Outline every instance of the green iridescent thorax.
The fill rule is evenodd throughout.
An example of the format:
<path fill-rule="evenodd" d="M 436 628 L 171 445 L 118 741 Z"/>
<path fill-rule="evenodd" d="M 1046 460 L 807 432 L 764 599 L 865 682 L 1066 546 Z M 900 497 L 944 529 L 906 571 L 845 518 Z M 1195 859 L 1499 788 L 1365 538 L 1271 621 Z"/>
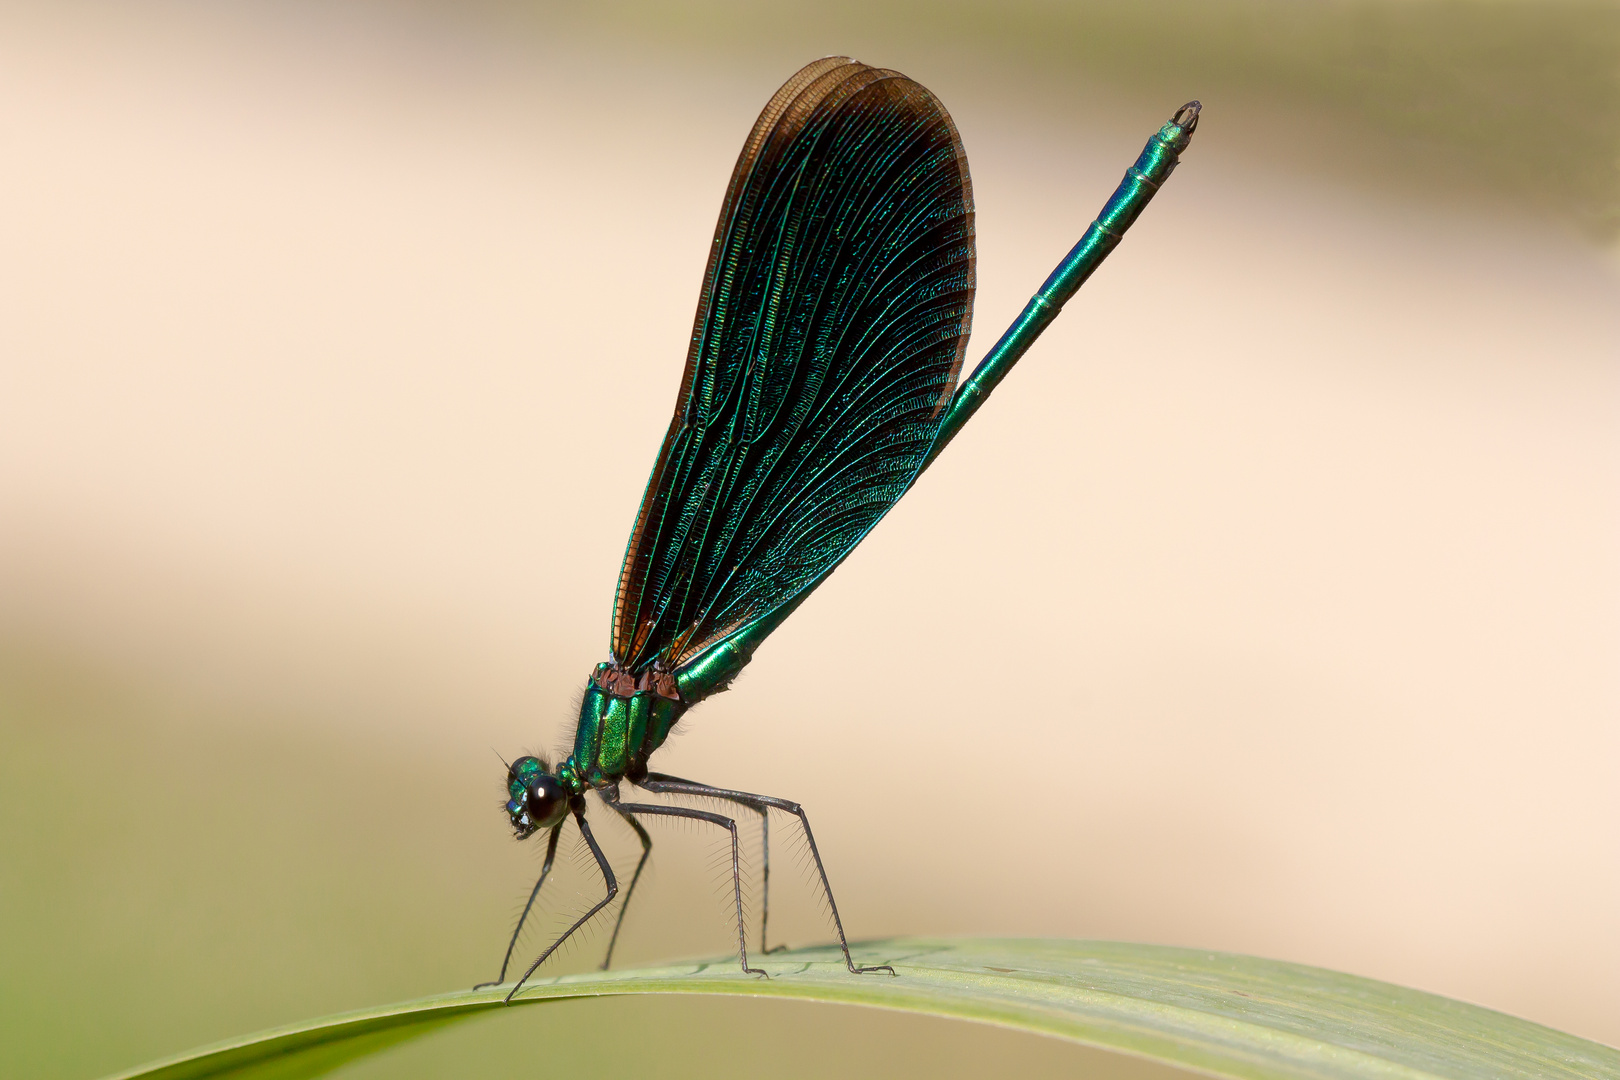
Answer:
<path fill-rule="evenodd" d="M 557 769 L 558 778 L 575 794 L 611 783 L 626 775 L 644 770 L 648 757 L 662 745 L 675 723 L 689 706 L 681 699 L 674 675 L 654 670 L 635 677 L 611 664 L 598 664 L 584 692 L 572 755 Z"/>

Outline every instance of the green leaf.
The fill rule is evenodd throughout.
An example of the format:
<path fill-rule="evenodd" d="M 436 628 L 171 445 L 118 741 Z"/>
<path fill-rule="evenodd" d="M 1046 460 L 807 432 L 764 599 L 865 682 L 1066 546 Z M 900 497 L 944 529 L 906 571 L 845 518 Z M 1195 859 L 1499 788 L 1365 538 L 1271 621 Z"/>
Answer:
<path fill-rule="evenodd" d="M 1457 1078 L 1620 1078 L 1620 1051 L 1536 1024 L 1440 996 L 1326 970 L 1232 954 L 1126 943 L 979 939 L 896 939 L 857 946 L 858 963 L 892 963 L 899 975 L 850 975 L 832 947 L 775 953 L 762 963 L 771 979 L 743 975 L 734 958 L 543 980 L 527 985 L 513 1005 L 525 1006 L 567 998 L 655 993 L 773 996 L 913 1011 L 1027 1030 L 1220 1076 L 1251 1078 Z M 119 1080 L 286 1079 L 320 1076 L 340 1065 L 502 1006 L 503 989 L 454 993 L 309 1021 L 214 1045 L 119 1075 Z"/>

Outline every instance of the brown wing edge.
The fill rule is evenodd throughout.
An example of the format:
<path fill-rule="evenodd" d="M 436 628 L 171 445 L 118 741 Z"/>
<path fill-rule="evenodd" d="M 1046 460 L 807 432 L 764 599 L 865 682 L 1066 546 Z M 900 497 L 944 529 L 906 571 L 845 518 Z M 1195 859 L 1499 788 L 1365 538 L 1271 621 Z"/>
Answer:
<path fill-rule="evenodd" d="M 972 243 L 968 257 L 967 276 L 969 293 L 957 336 L 957 347 L 950 374 L 932 415 L 938 416 L 947 408 L 955 393 L 969 342 L 977 284 L 976 243 Z M 949 113 L 935 95 L 921 84 L 908 80 L 914 88 L 931 102 L 950 134 L 961 177 L 962 208 L 968 224 L 970 239 L 975 237 L 975 205 L 972 182 L 965 149 L 958 129 Z"/>
<path fill-rule="evenodd" d="M 624 625 L 638 607 L 647 569 L 640 550 L 648 525 L 662 510 L 661 482 L 678 438 L 685 426 L 685 411 L 695 377 L 706 326 L 706 317 L 720 270 L 719 261 L 738 198 L 767 147 L 779 138 L 789 140 L 834 92 L 844 90 L 851 95 L 878 81 L 898 80 L 925 99 L 948 130 L 959 167 L 963 208 L 972 229 L 974 202 L 966 154 L 957 127 L 942 103 L 927 88 L 896 71 L 871 67 L 846 56 L 828 56 L 809 63 L 788 79 L 766 103 L 745 141 L 724 196 L 697 305 L 691 342 L 671 421 L 653 467 L 629 537 L 616 592 L 609 646 L 614 662 L 639 652 L 651 624 L 640 628 Z M 970 291 L 957 338 L 957 348 L 951 371 L 933 413 L 937 416 L 945 409 L 954 394 L 970 334 L 976 271 L 976 250 L 970 253 L 967 271 Z"/>
<path fill-rule="evenodd" d="M 684 427 L 686 405 L 695 378 L 706 313 L 714 292 L 727 230 L 739 193 L 751 175 L 759 155 L 784 114 L 813 84 L 845 67 L 865 67 L 849 57 L 828 56 L 809 63 L 784 82 L 762 110 L 745 141 L 724 196 L 701 287 L 689 350 L 676 398 L 675 411 L 653 467 L 629 537 L 617 587 L 610 636 L 610 652 L 615 661 L 634 653 L 641 642 L 633 640 L 633 628 L 624 624 L 644 582 L 645 568 L 637 557 L 643 535 L 659 503 L 657 495 L 676 440 Z"/>

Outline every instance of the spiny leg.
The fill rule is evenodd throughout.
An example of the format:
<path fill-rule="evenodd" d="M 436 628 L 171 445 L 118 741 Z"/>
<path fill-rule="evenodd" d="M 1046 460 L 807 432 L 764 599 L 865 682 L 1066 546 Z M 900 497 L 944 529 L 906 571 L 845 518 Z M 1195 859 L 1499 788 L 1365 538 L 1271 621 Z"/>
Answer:
<path fill-rule="evenodd" d="M 623 812 L 686 818 L 712 823 L 727 829 L 730 834 L 734 891 L 741 965 L 744 972 L 768 977 L 766 971 L 749 967 L 746 940 L 745 920 L 743 908 L 740 869 L 740 847 L 739 836 L 735 821 L 722 815 L 685 807 L 622 803 L 617 806 Z"/>
<path fill-rule="evenodd" d="M 715 792 L 715 797 L 742 805 L 759 813 L 761 820 L 762 858 L 761 891 L 761 953 L 766 955 L 785 950 L 788 946 L 783 944 L 773 947 L 768 946 L 769 881 L 770 869 L 769 805 L 751 797 L 739 797 L 738 793 Z M 648 774 L 670 781 L 678 779 L 664 774 Z"/>
<path fill-rule="evenodd" d="M 624 820 L 636 833 L 641 843 L 643 850 L 632 877 L 614 927 L 601 968 L 608 970 L 615 945 L 639 879 L 650 856 L 652 841 L 646 830 L 619 802 L 619 794 L 616 783 L 613 787 L 598 790 L 598 794 L 604 803 Z"/>
<path fill-rule="evenodd" d="M 504 981 L 511 958 L 525 922 L 535 903 L 539 892 L 552 868 L 560 836 L 562 825 L 558 824 L 551 829 L 548 838 L 544 862 L 538 878 L 519 917 L 504 957 L 498 978 L 492 981 L 475 985 L 474 990 L 490 986 L 498 985 Z"/>
<path fill-rule="evenodd" d="M 761 927 L 761 952 L 766 955 L 787 949 L 787 945 L 783 944 L 773 947 L 768 947 L 767 938 L 769 900 L 770 855 L 769 828 L 769 807 L 765 806 L 754 807 L 761 816 L 762 862 L 762 904 Z"/>
<path fill-rule="evenodd" d="M 720 788 L 659 773 L 650 773 L 638 784 L 652 792 L 724 799 L 749 805 L 778 808 L 798 817 L 818 872 L 833 917 L 838 940 L 848 968 L 853 973 L 887 972 L 892 975 L 896 974 L 890 965 L 863 966 L 855 964 L 849 950 L 834 896 L 806 814 L 799 804 L 779 798 Z"/>
<path fill-rule="evenodd" d="M 606 887 L 606 895 L 585 914 L 578 919 L 541 954 L 533 961 L 504 1000 L 509 1003 L 536 969 L 582 926 L 613 901 L 617 894 L 618 886 L 610 864 L 601 851 L 585 819 L 583 798 L 576 796 L 575 804 L 571 808 L 577 824 L 602 873 Z"/>

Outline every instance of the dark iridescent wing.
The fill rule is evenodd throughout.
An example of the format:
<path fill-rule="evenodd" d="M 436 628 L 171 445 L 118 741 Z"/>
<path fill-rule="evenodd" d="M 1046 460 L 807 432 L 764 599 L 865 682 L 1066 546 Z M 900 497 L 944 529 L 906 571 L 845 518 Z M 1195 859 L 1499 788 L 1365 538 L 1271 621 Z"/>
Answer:
<path fill-rule="evenodd" d="M 743 148 L 724 201 L 700 298 L 690 351 L 671 426 L 661 447 L 630 540 L 615 605 L 611 653 L 622 668 L 637 674 L 654 663 L 671 672 L 740 628 L 791 601 L 839 562 L 907 489 L 933 440 L 955 384 L 968 336 L 974 287 L 973 207 L 966 159 L 949 114 L 925 88 L 899 74 L 836 56 L 815 62 L 794 75 L 767 104 Z"/>

